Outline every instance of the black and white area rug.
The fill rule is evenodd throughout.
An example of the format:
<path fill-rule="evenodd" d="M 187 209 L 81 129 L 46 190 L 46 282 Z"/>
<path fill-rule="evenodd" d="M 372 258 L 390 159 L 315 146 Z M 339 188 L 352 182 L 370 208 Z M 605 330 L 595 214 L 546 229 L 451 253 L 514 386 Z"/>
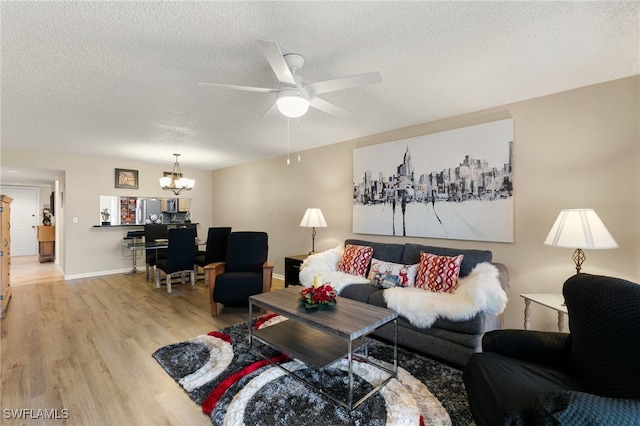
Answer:
<path fill-rule="evenodd" d="M 402 349 L 398 351 L 398 375 L 376 393 L 352 411 L 323 396 L 249 350 L 247 323 L 242 323 L 205 335 L 201 335 L 187 341 L 173 344 L 158 349 L 153 356 L 169 375 L 176 380 L 211 419 L 213 425 L 363 425 L 371 426 L 384 425 L 469 425 L 472 420 L 460 371 L 438 362 Z M 347 362 L 342 360 L 325 370 L 322 377 L 323 387 L 345 401 L 348 383 Z M 378 369 L 361 362 L 354 362 L 355 395 L 363 395 L 387 376 Z M 275 362 L 282 364 L 308 380 L 318 381 L 317 373 L 296 360 L 292 360 L 274 351 L 262 351 Z M 368 355 L 381 362 L 392 362 L 394 349 L 389 345 L 370 339 Z M 284 319 L 277 316 L 268 316 L 254 322 L 253 328 L 268 326 Z"/>

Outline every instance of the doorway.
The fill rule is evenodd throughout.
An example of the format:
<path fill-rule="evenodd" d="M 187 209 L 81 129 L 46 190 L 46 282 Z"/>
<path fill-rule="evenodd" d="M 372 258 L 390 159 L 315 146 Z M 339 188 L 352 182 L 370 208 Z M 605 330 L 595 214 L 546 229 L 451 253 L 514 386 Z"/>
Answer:
<path fill-rule="evenodd" d="M 13 200 L 11 204 L 11 256 L 37 256 L 37 227 L 39 216 L 38 201 L 39 189 L 33 188 L 2 187 L 1 192 L 11 197 Z"/>

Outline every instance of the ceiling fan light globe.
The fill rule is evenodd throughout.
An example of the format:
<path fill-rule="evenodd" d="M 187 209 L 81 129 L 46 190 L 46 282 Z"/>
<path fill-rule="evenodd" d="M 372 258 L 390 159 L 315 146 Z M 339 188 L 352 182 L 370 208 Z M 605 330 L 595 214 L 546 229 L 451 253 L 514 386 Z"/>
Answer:
<path fill-rule="evenodd" d="M 308 111 L 309 103 L 308 95 L 304 91 L 296 90 L 292 90 L 288 91 L 283 91 L 279 93 L 276 103 L 279 111 L 284 115 L 291 118 L 296 118 L 302 116 Z"/>

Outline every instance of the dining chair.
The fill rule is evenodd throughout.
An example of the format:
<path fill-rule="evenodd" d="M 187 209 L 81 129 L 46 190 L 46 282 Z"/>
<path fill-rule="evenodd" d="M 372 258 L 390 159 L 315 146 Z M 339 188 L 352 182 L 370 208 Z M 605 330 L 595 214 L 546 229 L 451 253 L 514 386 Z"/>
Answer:
<path fill-rule="evenodd" d="M 146 224 L 144 227 L 144 231 L 145 243 L 150 243 L 157 240 L 168 239 L 168 229 L 167 224 Z M 155 267 L 157 260 L 166 258 L 167 254 L 166 249 L 155 249 L 151 250 L 146 250 L 145 256 L 146 262 L 146 278 L 151 281 L 155 275 Z"/>
<path fill-rule="evenodd" d="M 194 248 L 196 237 L 196 233 L 194 228 L 177 228 L 168 230 L 168 242 L 167 255 L 166 259 L 159 259 L 156 263 L 156 288 L 160 288 L 161 284 L 161 272 L 165 272 L 166 278 L 167 292 L 171 294 L 171 283 L 172 275 L 178 272 L 182 274 L 182 278 L 181 282 L 184 283 L 184 275 L 188 272 L 190 276 L 191 288 L 195 290 L 195 278 L 193 269 L 194 261 Z"/>

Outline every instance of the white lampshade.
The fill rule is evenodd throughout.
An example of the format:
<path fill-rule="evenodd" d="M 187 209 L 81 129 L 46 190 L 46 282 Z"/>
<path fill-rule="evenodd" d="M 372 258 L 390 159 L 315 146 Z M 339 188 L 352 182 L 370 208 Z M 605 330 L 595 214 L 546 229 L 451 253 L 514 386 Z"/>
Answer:
<path fill-rule="evenodd" d="M 279 111 L 284 115 L 291 118 L 296 118 L 305 114 L 308 110 L 310 102 L 308 93 L 304 90 L 296 89 L 283 89 L 278 93 L 278 97 L 276 103 Z"/>
<path fill-rule="evenodd" d="M 583 262 L 587 259 L 582 249 L 609 249 L 618 248 L 617 244 L 599 217 L 593 209 L 566 209 L 561 211 L 543 244 L 561 247 L 575 248 L 572 258 L 575 264 L 576 269 L 576 273 L 580 273 Z"/>
<path fill-rule="evenodd" d="M 193 189 L 196 180 L 183 177 L 180 177 L 176 182 L 176 186 L 187 189 Z"/>
<path fill-rule="evenodd" d="M 566 209 L 561 211 L 543 244 L 561 247 L 588 249 L 611 249 L 619 247 L 616 242 L 603 223 L 597 214 L 593 209 Z"/>
<path fill-rule="evenodd" d="M 303 218 L 300 224 L 300 227 L 327 227 L 327 224 L 321 210 L 318 208 L 308 208 L 305 213 Z"/>
<path fill-rule="evenodd" d="M 300 224 L 300 227 L 312 227 L 312 249 L 309 253 L 310 255 L 316 253 L 315 249 L 315 245 L 316 227 L 327 227 L 327 224 L 323 215 L 319 208 L 308 208 L 305 213 L 303 218 Z"/>
<path fill-rule="evenodd" d="M 171 177 L 162 177 L 158 179 L 162 188 L 169 187 L 171 184 Z"/>

